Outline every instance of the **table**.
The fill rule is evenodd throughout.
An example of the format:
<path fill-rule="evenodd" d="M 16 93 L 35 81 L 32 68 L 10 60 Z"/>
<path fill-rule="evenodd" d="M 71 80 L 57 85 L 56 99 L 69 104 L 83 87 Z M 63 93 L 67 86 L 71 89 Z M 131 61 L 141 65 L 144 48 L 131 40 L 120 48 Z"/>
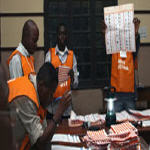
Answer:
<path fill-rule="evenodd" d="M 68 124 L 68 120 L 66 119 L 64 119 L 58 127 L 57 126 L 56 133 L 69 134 L 73 134 L 78 135 L 82 137 L 82 136 L 86 135 L 86 131 L 87 131 L 85 128 L 81 127 L 69 127 Z M 141 143 L 141 150 L 148 150 L 148 146 L 147 142 L 149 142 L 148 138 L 149 140 L 150 138 L 150 127 L 146 127 L 142 128 L 143 127 L 138 127 L 139 134 Z M 57 142 L 52 142 L 52 144 L 64 145 L 71 146 L 84 147 L 82 146 L 87 147 L 86 143 L 73 143 Z"/>

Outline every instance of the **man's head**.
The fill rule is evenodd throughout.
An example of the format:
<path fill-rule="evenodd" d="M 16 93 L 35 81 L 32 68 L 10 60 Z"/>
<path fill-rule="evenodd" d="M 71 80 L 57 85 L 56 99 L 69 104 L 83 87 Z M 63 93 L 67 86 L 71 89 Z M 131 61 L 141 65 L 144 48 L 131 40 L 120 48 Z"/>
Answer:
<path fill-rule="evenodd" d="M 39 30 L 35 22 L 31 20 L 27 20 L 24 25 L 22 35 L 22 43 L 26 49 L 27 49 L 30 54 L 33 54 L 34 52 L 37 48 L 37 43 L 39 36 Z"/>
<path fill-rule="evenodd" d="M 53 99 L 53 95 L 57 87 L 58 82 L 58 78 L 56 70 L 53 66 L 52 64 L 47 62 L 48 63 L 44 63 L 42 67 L 40 69 L 37 75 L 37 88 L 40 101 L 41 105 L 45 108 L 51 103 Z"/>
<path fill-rule="evenodd" d="M 9 91 L 7 82 L 6 78 L 6 74 L 4 69 L 3 66 L 0 65 L 0 110 L 3 109 L 5 109 L 7 107 L 8 97 Z"/>
<path fill-rule="evenodd" d="M 68 43 L 68 32 L 66 27 L 65 24 L 60 24 L 57 28 L 57 42 L 58 46 L 60 49 L 61 51 L 63 48 L 63 51 L 65 47 Z"/>

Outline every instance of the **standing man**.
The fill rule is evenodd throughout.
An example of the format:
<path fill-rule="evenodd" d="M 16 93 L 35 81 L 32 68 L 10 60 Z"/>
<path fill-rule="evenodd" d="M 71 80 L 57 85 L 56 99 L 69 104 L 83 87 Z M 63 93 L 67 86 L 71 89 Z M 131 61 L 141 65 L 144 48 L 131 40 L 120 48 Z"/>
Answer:
<path fill-rule="evenodd" d="M 20 77 L 26 75 L 26 74 L 35 73 L 34 66 L 34 58 L 30 55 L 34 54 L 34 53 L 37 48 L 37 43 L 39 36 L 39 30 L 36 24 L 33 20 L 27 20 L 24 25 L 22 33 L 22 39 L 20 44 L 19 42 L 19 46 L 16 49 L 10 56 L 7 62 L 9 67 L 10 77 L 11 79 L 14 78 Z"/>
<path fill-rule="evenodd" d="M 134 53 L 128 52 L 126 53 L 127 57 L 126 58 L 122 58 L 120 55 L 120 53 L 112 54 L 111 73 L 111 86 L 114 87 L 115 87 L 116 91 L 114 95 L 117 99 L 114 104 L 115 110 L 117 112 L 119 112 L 123 110 L 134 109 L 136 108 L 137 90 L 136 88 L 135 75 L 136 63 L 137 55 L 139 50 L 140 44 L 140 37 L 138 33 L 139 28 L 140 24 L 140 20 L 138 18 L 134 18 L 133 22 L 135 26 L 135 32 L 136 48 L 136 52 Z M 104 23 L 102 32 L 105 33 L 106 27 L 106 26 Z"/>
<path fill-rule="evenodd" d="M 53 67 L 58 68 L 58 73 L 59 71 L 59 67 L 61 66 L 69 68 L 69 74 L 68 72 L 69 78 L 70 79 L 66 80 L 66 84 L 63 85 L 65 86 L 61 86 L 61 84 L 58 84 L 58 86 L 54 95 L 55 101 L 53 101 L 52 105 L 48 107 L 49 117 L 51 118 L 55 112 L 57 107 L 58 107 L 59 102 L 60 101 L 56 99 L 62 98 L 61 97 L 64 93 L 66 91 L 71 89 L 71 85 L 73 88 L 77 88 L 78 84 L 78 76 L 77 63 L 76 58 L 72 50 L 69 50 L 67 46 L 68 46 L 68 34 L 66 26 L 64 24 L 60 24 L 57 28 L 57 43 L 55 48 L 50 48 L 46 55 L 45 62 L 50 62 L 55 66 Z M 68 109 L 63 115 L 64 118 L 69 118 L 71 110 L 71 105 Z"/>
<path fill-rule="evenodd" d="M 8 81 L 9 91 L 9 98 L 8 96 L 9 107 L 11 111 L 15 111 L 17 114 L 16 119 L 15 134 L 17 143 L 19 143 L 18 148 L 21 150 L 28 150 L 32 148 L 36 150 L 45 150 L 46 148 L 47 143 L 49 143 L 55 131 L 57 125 L 60 121 L 61 117 L 63 113 L 70 104 L 71 100 L 71 96 L 69 93 L 65 93 L 62 98 L 54 115 L 52 119 L 47 122 L 45 117 L 46 115 L 46 111 L 45 111 L 47 107 L 53 100 L 53 95 L 56 89 L 58 81 L 57 74 L 55 69 L 51 63 L 45 63 L 40 69 L 36 76 L 35 74 L 31 74 Z"/>

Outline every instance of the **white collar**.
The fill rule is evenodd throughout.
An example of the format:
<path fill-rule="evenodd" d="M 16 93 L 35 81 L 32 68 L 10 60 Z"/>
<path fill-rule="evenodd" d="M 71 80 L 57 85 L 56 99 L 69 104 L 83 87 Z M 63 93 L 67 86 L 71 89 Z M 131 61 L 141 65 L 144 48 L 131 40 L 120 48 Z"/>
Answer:
<path fill-rule="evenodd" d="M 29 52 L 27 50 L 20 41 L 18 48 L 17 46 L 17 50 L 20 52 L 22 52 L 20 53 L 24 56 L 30 56 Z"/>
<path fill-rule="evenodd" d="M 63 56 L 64 54 L 68 53 L 69 50 L 68 50 L 67 46 L 65 46 L 65 50 L 63 52 L 59 50 L 58 45 L 56 45 L 55 50 L 55 54 L 58 54 Z"/>

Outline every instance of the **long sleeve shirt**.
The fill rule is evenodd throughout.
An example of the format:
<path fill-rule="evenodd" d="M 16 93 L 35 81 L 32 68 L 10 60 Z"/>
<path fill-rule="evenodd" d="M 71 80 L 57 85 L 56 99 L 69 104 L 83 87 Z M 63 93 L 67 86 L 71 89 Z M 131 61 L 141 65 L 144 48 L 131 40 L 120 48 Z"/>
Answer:
<path fill-rule="evenodd" d="M 78 77 L 79 73 L 77 69 L 77 63 L 76 58 L 74 53 L 73 55 L 73 67 L 74 77 L 74 81 L 72 86 L 74 87 L 72 88 L 77 88 L 79 81 L 78 82 Z M 62 64 L 65 63 L 68 55 L 68 49 L 66 45 L 64 52 L 60 51 L 57 45 L 56 44 L 55 51 L 56 49 L 56 54 L 57 54 Z M 48 51 L 45 58 L 45 62 L 51 62 L 51 55 L 50 51 Z"/>
<path fill-rule="evenodd" d="M 10 61 L 9 65 L 10 79 L 11 79 L 23 76 L 24 75 L 23 72 L 22 66 L 21 59 L 19 54 L 15 54 L 17 55 L 14 55 Z M 22 43 L 19 43 L 19 46 L 16 48 L 23 56 L 28 57 L 30 56 L 29 52 L 27 50 L 23 45 Z"/>

